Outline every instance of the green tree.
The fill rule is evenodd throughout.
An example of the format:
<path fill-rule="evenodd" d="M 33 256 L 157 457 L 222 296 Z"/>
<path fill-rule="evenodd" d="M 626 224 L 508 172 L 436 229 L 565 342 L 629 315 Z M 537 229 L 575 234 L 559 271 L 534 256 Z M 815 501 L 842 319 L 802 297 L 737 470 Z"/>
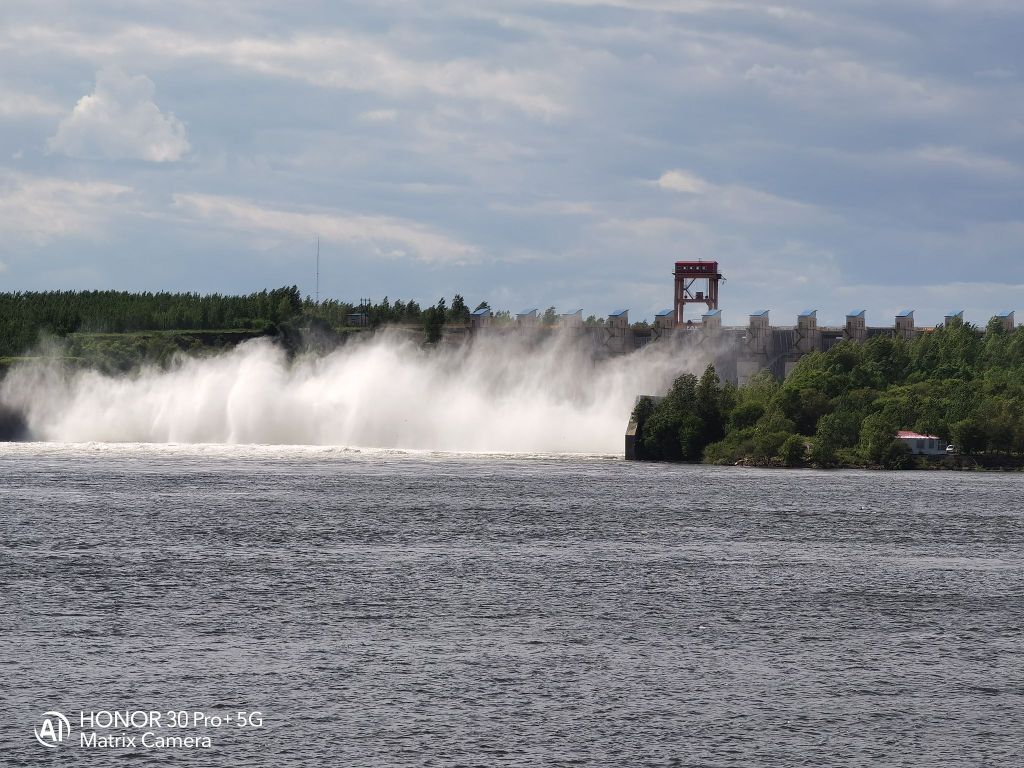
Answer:
<path fill-rule="evenodd" d="M 780 454 L 783 445 L 793 434 L 788 430 L 774 430 L 767 428 L 759 428 L 754 432 L 753 441 L 753 456 L 758 459 L 765 460 L 771 459 Z"/>
<path fill-rule="evenodd" d="M 901 441 L 893 439 L 889 444 L 880 459 L 880 463 L 884 468 L 889 469 L 898 470 L 907 469 L 913 466 L 913 460 L 909 448 Z"/>
<path fill-rule="evenodd" d="M 1010 421 L 1000 419 L 992 422 L 986 430 L 987 434 L 987 448 L 998 453 L 1010 453 L 1014 442 L 1014 426 Z"/>
<path fill-rule="evenodd" d="M 968 455 L 978 453 L 985 448 L 987 441 L 987 436 L 981 423 L 972 417 L 957 422 L 952 427 L 952 436 L 954 443 L 961 453 Z"/>
<path fill-rule="evenodd" d="M 437 343 L 441 339 L 446 318 L 446 311 L 444 299 L 442 299 L 434 306 L 430 307 L 423 313 L 425 338 L 426 342 L 432 344 Z"/>
<path fill-rule="evenodd" d="M 753 402 L 744 402 L 733 409 L 729 417 L 729 425 L 731 429 L 740 430 L 752 427 L 761 419 L 764 414 L 764 406 L 759 403 Z"/>
<path fill-rule="evenodd" d="M 656 460 L 683 461 L 683 449 L 680 443 L 680 436 L 685 418 L 693 412 L 698 380 L 691 374 L 684 374 L 675 380 L 667 395 L 656 406 L 646 421 L 644 429 L 642 457 Z"/>
<path fill-rule="evenodd" d="M 703 451 L 704 447 L 710 443 L 718 441 L 724 437 L 726 420 L 727 416 L 720 379 L 713 365 L 709 365 L 704 372 L 696 387 L 694 404 L 695 414 L 701 423 L 701 427 L 697 439 L 698 453 Z"/>
<path fill-rule="evenodd" d="M 470 315 L 470 311 L 463 298 L 460 294 L 456 294 L 453 298 L 451 307 L 448 311 L 447 317 L 449 322 L 455 324 L 464 324 L 469 322 Z"/>
<path fill-rule="evenodd" d="M 631 416 L 631 421 L 635 422 L 637 426 L 635 438 L 636 444 L 642 448 L 643 437 L 646 423 L 653 412 L 655 408 L 654 400 L 650 397 L 643 396 L 638 398 Z"/>
<path fill-rule="evenodd" d="M 889 417 L 882 413 L 876 413 L 868 416 L 862 423 L 860 433 L 860 442 L 859 447 L 862 454 L 867 460 L 876 463 L 881 463 L 890 449 L 895 438 L 897 427 Z"/>
<path fill-rule="evenodd" d="M 782 444 L 779 455 L 785 466 L 792 467 L 803 466 L 806 461 L 807 448 L 805 438 L 799 435 L 790 435 Z"/>
<path fill-rule="evenodd" d="M 282 297 L 278 303 L 277 307 L 274 314 L 274 320 L 278 322 L 288 321 L 293 316 L 291 304 L 286 297 Z"/>
<path fill-rule="evenodd" d="M 813 462 L 824 467 L 832 466 L 837 462 L 839 449 L 852 448 L 858 441 L 860 425 L 860 419 L 854 414 L 847 412 L 835 412 L 823 416 L 819 419 L 815 434 L 815 439 L 811 448 L 810 457 Z"/>
<path fill-rule="evenodd" d="M 699 380 L 691 374 L 684 374 L 676 379 L 666 397 L 650 410 L 633 414 L 646 417 L 642 429 L 642 437 L 639 441 L 641 457 L 657 460 L 700 461 L 708 444 L 724 437 L 727 414 L 734 402 L 735 393 L 732 387 L 723 387 L 713 366 L 709 366 Z"/>

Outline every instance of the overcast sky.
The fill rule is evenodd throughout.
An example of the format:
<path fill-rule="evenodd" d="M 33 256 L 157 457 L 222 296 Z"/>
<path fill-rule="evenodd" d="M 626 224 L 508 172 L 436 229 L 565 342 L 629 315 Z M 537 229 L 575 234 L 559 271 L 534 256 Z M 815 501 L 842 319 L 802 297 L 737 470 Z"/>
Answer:
<path fill-rule="evenodd" d="M 314 234 L 321 237 L 321 297 L 415 298 L 426 305 L 456 292 L 511 310 L 552 305 L 600 315 L 625 306 L 639 319 L 672 304 L 672 263 L 679 259 L 717 259 L 728 281 L 721 290 L 726 323 L 740 323 L 754 309 L 771 308 L 774 323 L 792 323 L 798 310 L 818 307 L 821 323 L 840 323 L 848 309 L 867 308 L 870 324 L 887 324 L 898 309 L 915 308 L 919 325 L 935 324 L 954 307 L 979 324 L 999 310 L 1024 310 L 1024 7 L 1020 0 L 506 0 L 375 0 L 371 3 L 315 2 L 3 0 L 0 10 L 0 290 L 70 288 L 244 292 L 293 283 L 314 292 Z"/>

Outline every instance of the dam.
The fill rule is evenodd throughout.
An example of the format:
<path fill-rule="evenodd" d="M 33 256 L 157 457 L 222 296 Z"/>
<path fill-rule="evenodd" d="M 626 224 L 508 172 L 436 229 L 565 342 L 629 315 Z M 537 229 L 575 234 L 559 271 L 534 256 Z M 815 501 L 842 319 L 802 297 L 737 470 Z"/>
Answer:
<path fill-rule="evenodd" d="M 715 261 L 681 261 L 675 263 L 674 306 L 658 312 L 653 323 L 630 323 L 628 309 L 619 309 L 602 318 L 584 321 L 582 308 L 557 315 L 555 326 L 586 338 L 598 356 L 629 354 L 651 344 L 670 344 L 678 347 L 680 354 L 698 353 L 714 364 L 720 377 L 740 386 L 764 369 L 781 379 L 790 373 L 802 357 L 816 351 L 824 351 L 843 341 L 862 343 L 873 337 L 882 336 L 912 340 L 935 329 L 916 325 L 913 309 L 901 311 L 887 325 L 869 326 L 866 309 L 855 309 L 847 313 L 844 326 L 823 326 L 818 324 L 817 309 L 809 309 L 799 313 L 793 325 L 772 325 L 769 309 L 759 309 L 749 313 L 747 325 L 724 326 L 719 305 L 719 287 L 724 279 Z M 468 330 L 470 335 L 508 329 L 497 324 L 489 309 L 484 308 L 472 313 Z M 537 309 L 526 309 L 515 316 L 513 330 L 523 333 L 535 333 L 545 328 Z M 1008 311 L 993 316 L 1008 332 L 1016 327 L 1014 311 Z M 944 325 L 964 322 L 964 311 L 954 310 L 944 316 Z M 701 307 L 697 313 L 688 310 L 693 304 Z"/>

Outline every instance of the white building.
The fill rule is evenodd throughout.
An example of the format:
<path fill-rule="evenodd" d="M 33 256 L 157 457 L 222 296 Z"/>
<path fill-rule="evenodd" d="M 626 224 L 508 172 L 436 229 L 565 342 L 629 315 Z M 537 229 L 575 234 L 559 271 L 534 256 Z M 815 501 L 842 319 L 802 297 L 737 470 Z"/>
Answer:
<path fill-rule="evenodd" d="M 947 446 L 946 442 L 935 436 L 931 435 L 925 435 L 910 431 L 901 431 L 897 432 L 896 438 L 906 446 L 912 454 L 917 455 L 936 456 L 945 455 Z"/>

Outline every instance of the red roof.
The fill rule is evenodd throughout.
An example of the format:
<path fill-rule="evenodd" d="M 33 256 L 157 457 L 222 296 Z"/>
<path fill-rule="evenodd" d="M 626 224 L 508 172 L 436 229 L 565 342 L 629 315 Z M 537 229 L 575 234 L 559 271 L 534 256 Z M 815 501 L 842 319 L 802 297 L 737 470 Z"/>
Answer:
<path fill-rule="evenodd" d="M 897 438 L 904 439 L 933 439 L 938 440 L 939 438 L 933 435 L 925 435 L 911 431 L 901 430 L 897 432 Z"/>

